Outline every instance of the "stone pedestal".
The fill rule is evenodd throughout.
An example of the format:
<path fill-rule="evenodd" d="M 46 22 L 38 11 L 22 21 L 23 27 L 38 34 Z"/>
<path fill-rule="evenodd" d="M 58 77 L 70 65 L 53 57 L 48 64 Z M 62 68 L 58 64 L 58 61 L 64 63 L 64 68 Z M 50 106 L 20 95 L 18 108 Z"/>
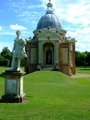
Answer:
<path fill-rule="evenodd" d="M 5 102 L 22 102 L 25 98 L 25 93 L 23 91 L 23 77 L 24 73 L 19 71 L 13 71 L 7 70 L 7 72 L 6 70 L 4 74 L 5 78 L 5 93 L 2 97 L 2 101 Z"/>

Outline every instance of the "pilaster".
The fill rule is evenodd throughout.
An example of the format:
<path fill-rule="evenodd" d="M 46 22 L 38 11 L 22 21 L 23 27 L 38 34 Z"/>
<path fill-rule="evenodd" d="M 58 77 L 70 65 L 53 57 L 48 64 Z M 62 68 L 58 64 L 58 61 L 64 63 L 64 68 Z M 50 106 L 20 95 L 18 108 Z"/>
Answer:
<path fill-rule="evenodd" d="M 58 68 L 59 64 L 59 41 L 55 41 L 54 52 L 54 65 L 56 69 L 60 69 Z"/>
<path fill-rule="evenodd" d="M 42 41 L 39 41 L 38 52 L 38 67 L 37 65 L 38 69 L 41 69 L 43 61 L 43 56 L 42 58 L 43 54 L 43 50 Z"/>

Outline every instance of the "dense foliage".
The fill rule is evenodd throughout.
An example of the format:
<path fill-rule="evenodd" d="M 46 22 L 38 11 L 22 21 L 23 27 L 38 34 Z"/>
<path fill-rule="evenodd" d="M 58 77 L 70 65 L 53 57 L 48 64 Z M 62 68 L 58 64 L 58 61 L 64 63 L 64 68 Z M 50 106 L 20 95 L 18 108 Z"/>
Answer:
<path fill-rule="evenodd" d="M 86 52 L 82 52 L 76 51 L 76 55 L 75 53 L 76 59 L 76 66 L 90 66 L 90 52 L 84 51 Z"/>
<path fill-rule="evenodd" d="M 1 50 L 3 51 L 0 53 L 0 66 L 10 66 L 12 55 L 11 51 L 7 48 L 9 47 L 5 47 Z"/>

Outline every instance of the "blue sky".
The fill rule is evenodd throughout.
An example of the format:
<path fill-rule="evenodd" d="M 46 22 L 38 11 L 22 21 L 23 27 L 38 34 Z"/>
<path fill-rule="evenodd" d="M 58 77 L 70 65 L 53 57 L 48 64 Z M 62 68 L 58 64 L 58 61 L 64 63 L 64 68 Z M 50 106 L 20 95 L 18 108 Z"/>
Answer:
<path fill-rule="evenodd" d="M 2 0 L 4 1 L 0 1 L 0 50 L 1 52 L 2 48 L 7 46 L 11 51 L 12 49 L 14 40 L 16 36 L 15 35 L 15 31 L 17 30 L 21 30 L 22 34 L 21 33 L 21 37 L 26 38 L 33 37 L 33 32 L 36 28 L 39 20 L 45 13 L 47 8 L 46 5 L 48 2 L 48 0 Z M 53 4 L 55 14 L 58 16 L 60 22 L 63 29 L 67 30 L 67 36 L 75 37 L 77 41 L 76 44 L 76 50 L 81 51 L 90 51 L 90 0 L 51 0 Z"/>

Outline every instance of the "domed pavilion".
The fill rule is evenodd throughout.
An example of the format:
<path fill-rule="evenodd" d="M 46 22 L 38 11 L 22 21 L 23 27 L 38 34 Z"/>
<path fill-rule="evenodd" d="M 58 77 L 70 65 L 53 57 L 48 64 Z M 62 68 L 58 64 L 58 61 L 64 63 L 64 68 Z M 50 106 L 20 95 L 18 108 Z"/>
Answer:
<path fill-rule="evenodd" d="M 57 17 L 54 13 L 53 10 L 53 5 L 49 0 L 49 3 L 47 5 L 47 9 L 46 14 L 42 16 L 37 25 L 37 27 L 35 31 L 33 32 L 34 34 L 33 38 L 27 40 L 26 50 L 28 58 L 27 56 L 27 59 L 25 69 L 27 73 L 30 73 L 35 71 L 38 70 L 46 69 L 47 70 L 56 70 L 60 71 L 69 75 L 75 74 L 75 39 L 70 37 L 66 37 L 66 33 L 67 31 L 62 28 L 58 18 Z"/>

